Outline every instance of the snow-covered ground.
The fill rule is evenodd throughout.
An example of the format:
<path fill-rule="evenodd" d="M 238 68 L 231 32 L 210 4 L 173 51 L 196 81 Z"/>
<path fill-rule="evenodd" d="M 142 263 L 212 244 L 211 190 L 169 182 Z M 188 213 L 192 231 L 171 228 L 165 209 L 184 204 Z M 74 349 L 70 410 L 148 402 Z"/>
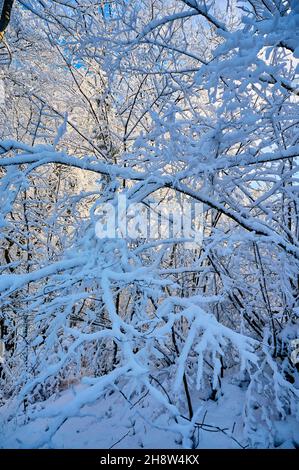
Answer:
<path fill-rule="evenodd" d="M 0 448 L 64 448 L 131 449 L 138 448 L 167 449 L 182 448 L 182 443 L 180 435 L 172 430 L 172 424 L 164 410 L 148 396 L 134 406 L 130 406 L 119 392 L 111 392 L 102 399 L 91 405 L 82 407 L 80 417 L 71 417 L 62 424 L 55 434 L 51 437 L 52 430 L 55 425 L 55 417 L 31 419 L 30 415 L 39 411 L 47 415 L 53 414 L 53 409 L 59 409 L 69 403 L 78 391 L 78 387 L 65 391 L 58 397 L 52 397 L 47 401 L 31 407 L 27 409 L 26 415 L 22 412 L 6 421 L 12 408 L 8 406 L 3 410 L 3 420 L 0 431 Z M 236 385 L 226 382 L 223 387 L 223 393 L 217 401 L 207 400 L 202 400 L 201 407 L 197 422 L 205 422 L 205 429 L 196 429 L 195 440 L 199 449 L 227 448 L 231 449 L 245 447 L 249 445 L 243 433 L 242 413 L 245 397 L 245 390 Z M 284 422 L 275 423 L 273 431 L 276 436 L 276 446 L 282 448 L 293 448 L 299 446 L 299 430 L 291 418 Z"/>

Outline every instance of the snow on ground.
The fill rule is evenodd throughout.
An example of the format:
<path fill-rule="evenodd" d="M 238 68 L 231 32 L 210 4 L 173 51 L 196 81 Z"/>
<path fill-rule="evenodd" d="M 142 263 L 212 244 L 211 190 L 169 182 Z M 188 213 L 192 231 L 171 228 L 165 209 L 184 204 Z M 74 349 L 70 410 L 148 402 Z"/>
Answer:
<path fill-rule="evenodd" d="M 69 418 L 59 429 L 53 437 L 45 440 L 46 444 L 41 448 L 63 448 L 132 449 L 137 448 L 166 449 L 183 448 L 179 435 L 171 430 L 171 422 L 163 410 L 147 396 L 132 409 L 118 392 L 114 392 L 93 404 L 82 408 L 80 417 Z M 225 433 L 220 431 L 214 432 L 199 430 L 196 436 L 198 440 L 197 448 L 231 448 L 239 448 L 248 444 L 243 436 L 242 415 L 245 393 L 239 386 L 229 383 L 224 383 L 223 394 L 217 401 L 205 400 L 200 401 L 202 408 L 198 420 L 210 425 L 225 429 Z M 50 431 L 54 418 L 39 418 L 35 420 L 28 420 L 28 414 L 33 408 L 27 411 L 27 421 L 24 425 L 24 413 L 19 414 L 4 424 L 0 430 L 0 448 L 37 448 L 41 438 L 45 438 Z M 278 424 L 279 436 L 276 446 L 284 448 L 293 448 L 296 441 L 299 446 L 299 431 L 291 421 Z M 42 404 L 35 405 L 34 410 L 40 408 L 48 410 L 67 404 L 78 390 L 74 389 L 65 391 L 57 398 L 51 398 Z M 5 417 L 9 414 L 10 408 L 6 406 Z"/>

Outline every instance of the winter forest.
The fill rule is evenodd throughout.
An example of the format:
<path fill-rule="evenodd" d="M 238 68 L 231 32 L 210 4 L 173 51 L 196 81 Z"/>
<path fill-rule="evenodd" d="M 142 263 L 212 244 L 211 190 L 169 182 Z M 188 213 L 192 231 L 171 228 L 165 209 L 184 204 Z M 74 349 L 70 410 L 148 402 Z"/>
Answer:
<path fill-rule="evenodd" d="M 299 0 L 0 0 L 0 265 L 0 448 L 194 449 L 213 448 L 299 448 Z"/>

